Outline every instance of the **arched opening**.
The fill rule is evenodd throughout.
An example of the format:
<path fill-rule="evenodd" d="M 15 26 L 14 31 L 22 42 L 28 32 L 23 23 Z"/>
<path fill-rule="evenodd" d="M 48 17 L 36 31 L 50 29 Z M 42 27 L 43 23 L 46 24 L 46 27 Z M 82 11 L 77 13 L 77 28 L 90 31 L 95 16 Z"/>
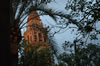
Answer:
<path fill-rule="evenodd" d="M 29 35 L 27 35 L 27 44 L 29 44 Z"/>
<path fill-rule="evenodd" d="M 40 33 L 38 33 L 39 39 L 39 41 L 42 41 L 42 34 Z"/>
<path fill-rule="evenodd" d="M 34 40 L 36 43 L 37 40 L 37 36 L 35 31 L 34 33 Z"/>

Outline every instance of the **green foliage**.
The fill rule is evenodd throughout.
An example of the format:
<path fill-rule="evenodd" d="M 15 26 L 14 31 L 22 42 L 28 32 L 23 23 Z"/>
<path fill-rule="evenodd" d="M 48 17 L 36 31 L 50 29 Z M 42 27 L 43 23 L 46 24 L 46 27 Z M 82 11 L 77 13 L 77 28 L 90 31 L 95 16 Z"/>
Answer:
<path fill-rule="evenodd" d="M 29 48 L 27 50 L 24 49 L 23 51 L 24 51 L 23 54 L 21 54 L 21 57 L 19 58 L 20 61 L 19 61 L 19 64 L 20 66 L 52 66 L 53 65 L 53 56 L 50 49 L 47 45 L 44 44 L 43 46 L 43 43 L 41 44 L 40 42 L 39 44 L 33 46 L 34 45 L 28 44 L 28 45 L 24 45 L 24 47 Z M 29 49 L 29 50 L 28 50 Z"/>
<path fill-rule="evenodd" d="M 48 52 L 49 50 L 46 48 L 43 49 L 38 52 L 35 50 L 37 50 L 36 47 L 32 47 L 32 50 L 27 52 L 26 54 L 27 54 L 25 57 L 25 61 L 24 59 L 25 63 L 24 61 L 25 65 L 26 66 L 41 66 L 39 65 L 44 66 L 50 66 L 50 63 L 47 61 L 50 61 L 50 57 L 49 59 L 50 55 L 49 57 L 50 53 L 49 55 Z M 48 57 L 45 56 L 46 54 L 47 56 Z"/>
<path fill-rule="evenodd" d="M 65 29 L 69 24 L 73 24 L 77 26 L 78 27 L 78 31 L 77 32 L 86 37 L 88 34 L 91 38 L 91 40 L 98 39 L 96 35 L 99 34 L 100 34 L 100 29 L 97 29 L 96 24 L 96 23 L 100 21 L 100 15 L 99 17 L 100 11 L 100 4 L 99 0 L 89 0 L 91 1 L 87 0 L 68 0 L 68 4 L 67 2 L 66 7 L 65 9 L 69 11 L 70 9 L 70 13 L 68 14 L 62 13 L 64 12 L 53 11 L 53 9 L 49 9 L 46 7 L 45 6 L 48 2 L 49 4 L 51 0 L 22 0 L 18 1 L 20 0 L 11 0 L 10 3 L 10 23 L 15 25 L 17 25 L 21 28 L 20 29 L 26 24 L 23 24 L 24 19 L 33 11 L 38 11 L 43 12 L 38 15 L 47 15 L 51 16 L 56 22 L 57 16 L 61 16 L 59 18 L 63 19 L 63 16 L 66 20 L 67 18 L 67 21 L 63 20 L 62 22 L 58 22 L 63 25 L 64 24 L 66 26 Z M 73 52 L 70 53 L 72 54 L 65 54 L 65 53 L 59 58 L 62 58 L 60 64 L 58 65 L 63 65 L 63 61 L 66 66 L 65 62 L 66 63 L 70 65 L 76 64 L 74 57 L 75 58 L 76 56 L 77 60 L 80 60 L 80 63 L 78 64 L 85 66 L 89 64 L 91 65 L 90 61 L 92 60 L 90 58 L 92 58 L 94 63 L 94 64 L 98 66 L 99 62 L 97 61 L 100 61 L 100 60 L 96 60 L 94 60 L 94 55 L 95 57 L 95 59 L 98 59 L 99 57 L 99 52 L 96 51 L 98 50 L 94 50 L 97 49 L 98 48 L 93 45 L 90 45 L 86 46 L 86 48 L 80 48 L 80 46 L 77 46 L 77 52 L 75 56 Z M 34 65 L 35 62 L 36 64 L 37 66 L 39 66 L 37 63 L 41 64 L 40 66 L 42 65 L 41 63 L 43 58 L 44 59 L 43 63 L 47 64 L 49 64 L 44 62 L 46 59 L 43 57 L 44 56 L 43 54 L 47 52 L 48 54 L 48 49 L 44 50 L 41 50 L 41 52 L 36 53 L 35 49 L 36 49 L 40 46 L 34 46 L 34 49 L 33 46 L 28 46 L 31 47 L 31 48 L 32 51 L 27 52 L 30 54 L 25 58 L 27 59 L 23 58 L 25 57 L 23 53 L 25 52 L 22 52 L 23 48 L 19 48 L 21 49 L 19 50 L 21 54 L 22 54 L 21 59 L 19 63 L 23 65 L 24 64 L 28 66 Z M 57 44 L 52 40 L 50 40 L 51 39 L 53 38 L 49 38 L 51 45 L 50 43 L 51 47 L 51 49 L 55 51 L 52 52 L 55 54 L 58 52 L 54 49 L 56 48 L 54 44 Z M 65 45 L 70 48 L 74 46 L 73 43 L 67 42 L 66 41 Z M 31 60 L 35 59 L 37 60 L 35 61 L 34 60 L 34 64 Z M 89 54 L 90 52 L 90 57 L 89 59 L 87 54 Z M 79 43 L 83 44 L 86 42 L 81 42 Z M 42 59 L 40 60 L 39 60 L 41 56 Z M 93 53 L 93 56 L 91 56 L 92 54 Z M 32 1 L 33 1 L 35 2 L 33 3 Z M 64 21 L 66 23 L 63 23 Z M 64 47 L 65 49 L 67 48 L 65 47 Z M 92 48 L 96 48 L 94 49 L 92 49 Z M 79 17 L 81 18 L 76 18 Z M 63 29 L 62 26 L 61 28 Z M 70 60 L 65 60 L 68 59 Z M 47 33 L 46 31 L 45 33 Z M 93 52 L 91 52 L 92 50 Z M 96 53 L 94 52 L 98 52 Z M 96 54 L 96 57 L 95 55 Z M 38 60 L 40 61 L 37 61 Z"/>
<path fill-rule="evenodd" d="M 42 5 L 46 5 L 52 1 L 53 0 L 10 0 L 10 23 L 13 24 L 18 24 L 20 28 L 21 26 L 25 25 L 23 23 L 23 22 L 32 11 L 42 10 L 41 11 L 45 10 L 45 9 L 41 7 L 45 7 Z M 22 24 L 23 24 L 23 25 L 22 25 Z"/>
<path fill-rule="evenodd" d="M 67 12 L 68 10 L 71 17 L 72 17 L 71 20 L 76 20 L 75 23 L 71 22 L 73 24 L 77 26 L 78 27 L 78 31 L 76 32 L 79 32 L 82 36 L 84 33 L 85 36 L 89 34 L 90 38 L 92 34 L 95 33 L 96 33 L 97 36 L 98 32 L 96 31 L 100 31 L 100 29 L 97 28 L 97 24 L 100 20 L 100 15 L 99 17 L 100 11 L 100 1 L 98 0 L 68 0 L 66 4 L 65 10 L 66 8 Z"/>
<path fill-rule="evenodd" d="M 66 65 L 71 66 L 76 66 L 74 65 L 81 66 L 99 66 L 100 65 L 99 60 L 100 62 L 100 50 L 99 52 L 100 48 L 100 45 L 99 44 L 95 44 L 89 43 L 89 44 L 85 46 L 81 45 L 83 47 L 77 47 L 77 52 L 75 56 L 75 54 L 71 52 L 70 54 L 69 51 L 65 50 L 65 52 L 59 55 L 59 58 L 60 62 L 64 63 L 65 64 L 66 62 Z M 76 62 L 77 59 L 78 62 Z M 76 61 L 75 59 L 76 57 Z M 67 46 L 67 48 L 68 48 L 68 47 Z"/>

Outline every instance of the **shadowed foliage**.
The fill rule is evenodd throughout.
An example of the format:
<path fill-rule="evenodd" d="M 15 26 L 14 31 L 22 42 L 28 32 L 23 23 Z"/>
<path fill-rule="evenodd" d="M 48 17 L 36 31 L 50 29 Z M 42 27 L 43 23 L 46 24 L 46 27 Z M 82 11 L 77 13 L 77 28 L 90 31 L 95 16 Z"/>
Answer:
<path fill-rule="evenodd" d="M 54 64 L 54 59 L 52 53 L 52 49 L 51 51 L 50 47 L 43 43 L 41 43 L 41 42 L 35 45 L 29 44 L 26 45 L 25 42 L 25 40 L 23 41 L 22 42 L 20 45 L 21 45 L 19 51 L 23 51 L 18 53 L 20 54 L 19 62 L 19 66 L 53 66 Z M 25 48 L 27 48 L 27 50 L 23 49 L 23 45 L 24 45 Z M 25 44 L 21 44 L 23 43 Z"/>

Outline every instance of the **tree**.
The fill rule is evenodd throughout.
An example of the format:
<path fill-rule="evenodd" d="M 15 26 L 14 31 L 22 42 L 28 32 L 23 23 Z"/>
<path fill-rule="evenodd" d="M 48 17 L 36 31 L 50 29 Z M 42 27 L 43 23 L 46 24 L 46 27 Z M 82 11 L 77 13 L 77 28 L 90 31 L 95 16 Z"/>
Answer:
<path fill-rule="evenodd" d="M 88 36 L 89 38 L 94 40 L 98 40 L 97 35 L 100 34 L 100 30 L 97 26 L 98 23 L 99 25 L 100 19 L 100 15 L 99 17 L 100 12 L 100 8 L 98 7 L 100 7 L 100 3 L 99 0 L 92 0 L 88 1 L 84 0 L 69 0 L 71 1 L 68 0 L 67 4 L 66 5 L 65 9 L 69 11 L 70 10 L 69 14 L 70 12 L 70 17 L 75 20 L 75 23 L 70 22 L 75 25 L 76 25 L 77 31 L 79 36 L 80 33 L 83 37 L 83 38 Z"/>
<path fill-rule="evenodd" d="M 24 21 L 27 17 L 32 11 L 39 11 L 39 15 L 35 17 L 37 17 L 41 15 L 48 15 L 54 19 L 55 21 L 56 19 L 55 15 L 56 16 L 61 16 L 62 14 L 62 13 L 55 11 L 52 9 L 47 8 L 45 5 L 47 5 L 47 3 L 49 3 L 53 0 L 19 0 L 21 1 L 17 0 L 10 0 L 10 28 L 9 26 L 10 32 L 10 45 L 11 59 L 11 64 L 14 66 L 15 66 L 18 64 L 16 63 L 18 59 L 17 56 L 18 58 L 18 48 L 19 42 L 20 42 L 22 38 L 21 34 L 21 30 L 23 27 L 27 22 L 24 22 Z M 34 16 L 32 19 L 35 18 Z"/>
<path fill-rule="evenodd" d="M 16 64 L 18 63 L 13 63 L 18 61 L 13 59 L 17 58 L 15 59 L 17 59 L 18 56 L 17 55 L 18 45 L 21 40 L 22 36 L 21 38 L 21 31 L 20 31 L 23 26 L 23 25 L 27 24 L 23 22 L 24 20 L 28 15 L 30 13 L 33 11 L 38 11 L 36 10 L 40 11 L 40 15 L 47 15 L 51 16 L 54 20 L 57 20 L 57 16 L 61 16 L 61 18 L 63 17 L 68 20 L 65 22 L 64 20 L 65 24 L 66 27 L 59 27 L 62 28 L 66 28 L 69 24 L 73 24 L 77 26 L 78 28 L 78 32 L 84 36 L 84 35 L 86 36 L 87 35 L 91 36 L 91 35 L 93 36 L 92 30 L 93 32 L 95 29 L 96 34 L 100 34 L 100 31 L 99 30 L 95 28 L 95 24 L 100 20 L 100 17 L 97 15 L 100 13 L 99 9 L 100 10 L 99 6 L 100 4 L 98 0 L 96 0 L 96 1 L 94 4 L 92 0 L 91 2 L 87 1 L 89 2 L 86 1 L 78 0 L 77 1 L 71 0 L 67 7 L 69 8 L 67 9 L 71 9 L 71 12 L 68 14 L 62 13 L 64 12 L 53 11 L 53 9 L 51 9 L 45 8 L 45 5 L 52 0 L 27 0 L 29 1 L 25 0 L 19 0 L 21 1 L 15 0 L 11 0 L 10 3 L 10 38 L 11 36 L 10 40 L 11 38 L 10 45 L 11 43 L 10 47 L 11 45 L 12 64 L 18 65 Z M 80 19 L 74 18 L 79 14 L 80 14 L 81 11 L 81 15 L 80 15 L 82 19 L 78 20 Z M 60 25 L 62 22 L 59 21 Z M 89 3 L 91 4 L 86 4 Z M 92 2 L 92 4 L 90 3 Z M 89 9 L 88 7 L 89 5 Z M 73 4 L 75 5 L 72 5 Z M 93 6 L 94 5 L 96 6 Z M 88 9 L 85 9 L 86 8 Z M 89 18 L 90 17 L 92 18 Z"/>
<path fill-rule="evenodd" d="M 98 35 L 100 35 L 100 31 L 99 33 L 100 30 L 97 26 L 97 24 L 100 24 L 99 21 L 100 23 L 100 17 L 99 16 L 100 12 L 100 8 L 98 7 L 100 7 L 100 3 L 99 0 L 92 0 L 88 1 L 84 0 L 72 0 L 67 2 L 69 3 L 67 4 L 66 5 L 66 10 L 71 10 L 70 13 L 71 15 L 70 16 L 77 21 L 74 23 L 73 24 L 77 26 L 77 28 L 78 36 L 80 33 L 80 37 L 81 35 L 82 37 L 78 39 L 79 36 L 77 38 L 75 39 L 73 45 L 74 43 L 74 51 L 76 56 L 78 53 L 78 49 L 77 51 L 79 44 L 84 44 L 86 44 L 84 45 L 89 44 L 87 42 L 88 38 L 90 40 L 98 40 L 98 38 L 99 40 Z M 78 62 L 80 61 L 76 59 L 77 64 Z M 84 42 L 83 38 L 86 38 Z"/>
<path fill-rule="evenodd" d="M 77 62 L 80 62 L 80 55 L 78 55 L 79 50 L 80 50 L 79 46 L 86 45 L 88 45 L 87 41 L 88 39 L 91 40 L 98 40 L 98 36 L 100 33 L 100 29 L 98 28 L 97 27 L 97 23 L 99 23 L 100 25 L 99 21 L 100 23 L 100 16 L 99 18 L 100 10 L 100 4 L 99 0 L 92 0 L 88 1 L 84 0 L 69 0 L 71 1 L 67 0 L 70 2 L 67 2 L 66 6 L 66 10 L 71 12 L 68 13 L 70 14 L 65 14 L 61 12 L 58 12 L 61 14 L 57 14 L 62 17 L 60 18 L 64 20 L 63 21 L 56 22 L 58 23 L 56 24 L 65 25 L 65 27 L 60 26 L 62 27 L 58 27 L 62 29 L 63 29 L 67 27 L 68 25 L 72 24 L 76 26 L 75 28 L 77 28 L 77 34 L 75 35 L 79 36 L 77 37 L 76 38 L 70 46 L 73 46 L 74 44 L 74 53 L 71 55 L 72 56 L 65 59 L 72 58 L 73 56 L 73 59 L 69 61 L 67 60 L 66 60 L 69 65 L 72 64 L 70 65 L 74 65 L 74 64 L 78 66 L 79 66 L 82 64 Z M 85 41 L 82 39 L 86 38 Z M 67 20 L 66 22 L 65 20 L 66 18 Z M 78 37 L 82 36 L 81 38 Z M 72 61 L 72 63 L 69 62 Z M 90 63 L 89 63 L 90 65 L 92 64 Z M 73 28 L 72 26 L 71 28 Z M 55 33 L 57 33 L 56 31 Z M 74 58 L 74 62 L 73 60 Z M 86 60 L 85 61 L 86 63 Z"/>
<path fill-rule="evenodd" d="M 22 46 L 20 47 L 19 51 L 22 51 L 20 52 L 20 56 L 21 56 L 19 59 L 20 61 L 19 61 L 19 64 L 20 66 L 53 66 L 54 65 L 54 59 L 49 45 L 48 46 L 42 42 L 42 43 L 40 42 L 35 45 L 32 45 L 32 44 L 25 44 L 25 42 L 24 42 L 26 40 L 22 41 L 22 43 L 24 42 L 24 49 L 23 50 L 21 50 L 23 48 Z M 20 44 L 23 45 L 23 44 Z M 23 52 L 23 53 L 22 53 Z"/>
<path fill-rule="evenodd" d="M 48 39 L 48 44 L 43 43 L 45 42 L 40 42 L 35 45 L 30 44 L 26 44 L 27 40 L 24 40 L 24 39 L 20 42 L 18 51 L 19 55 L 19 57 L 18 62 L 20 66 L 24 66 L 22 65 L 26 66 L 30 66 L 32 65 L 39 66 L 41 65 L 46 66 L 54 66 L 54 62 L 55 62 L 54 56 L 57 57 L 58 53 L 58 48 L 57 44 L 54 39 L 55 38 L 51 37 L 51 33 L 47 30 L 50 30 L 48 28 L 44 28 L 43 31 L 44 35 L 48 37 L 45 38 Z M 40 48 L 43 47 L 45 48 Z"/>
<path fill-rule="evenodd" d="M 65 21 L 59 22 L 56 24 L 63 24 L 61 25 L 65 24 L 65 26 L 67 26 L 71 24 L 75 25 L 77 27 L 69 27 L 72 28 L 77 28 L 77 35 L 76 33 L 77 37 L 76 38 L 70 46 L 73 46 L 74 44 L 74 51 L 73 49 L 74 53 L 75 57 L 74 57 L 76 61 L 72 63 L 77 63 L 81 60 L 80 59 L 79 60 L 77 56 L 78 54 L 78 46 L 83 45 L 84 43 L 84 45 L 88 44 L 87 42 L 88 38 L 90 40 L 98 40 L 98 35 L 100 35 L 100 30 L 97 26 L 98 22 L 100 25 L 99 21 L 100 23 L 100 15 L 99 17 L 100 11 L 100 4 L 99 0 L 89 0 L 91 1 L 83 0 L 70 0 L 70 1 L 68 0 L 66 4 L 66 5 L 65 9 L 67 10 L 69 14 L 65 14 L 65 17 L 63 14 L 62 18 L 63 17 L 62 19 Z M 66 22 L 64 19 L 64 18 L 68 20 Z M 85 41 L 82 39 L 86 38 Z M 76 65 L 78 64 L 75 65 L 80 66 L 80 64 Z M 80 38 L 78 37 L 83 36 Z M 61 28 L 63 29 L 62 26 Z M 66 58 L 67 59 L 70 57 Z"/>
<path fill-rule="evenodd" d="M 81 45 L 82 47 L 79 47 L 77 48 L 77 55 L 74 54 L 73 52 L 70 51 L 68 51 L 68 49 L 65 50 L 65 52 L 59 55 L 59 60 L 60 60 L 60 62 L 61 62 L 65 64 L 66 63 L 66 65 L 68 65 L 68 66 L 75 66 L 76 64 L 78 66 L 80 65 L 80 66 L 99 66 L 99 64 L 100 64 L 99 61 L 100 61 L 100 52 L 99 51 L 100 50 L 100 45 L 97 44 L 92 44 L 92 43 L 88 44 L 88 45 L 84 46 Z M 66 47 L 69 48 L 69 46 L 68 45 L 64 45 L 64 47 Z M 77 58 L 77 60 L 79 60 L 78 63 L 76 62 L 75 57 Z M 71 48 L 70 50 L 72 50 Z M 70 44 L 70 45 L 72 45 Z M 82 48 L 82 47 L 84 47 Z M 67 52 L 66 51 L 67 51 Z M 58 66 L 59 66 L 59 65 Z"/>
<path fill-rule="evenodd" d="M 51 1 L 52 0 L 10 0 L 10 28 L 9 26 L 10 32 L 10 50 L 11 54 L 10 52 L 11 56 L 11 62 L 12 66 L 16 66 L 17 65 L 18 57 L 18 48 L 19 42 L 20 42 L 22 38 L 21 33 L 21 29 L 23 26 L 24 25 L 27 23 L 24 23 L 25 17 L 26 19 L 28 15 L 33 11 L 39 10 L 43 11 L 45 9 L 41 9 L 45 6 L 42 5 L 45 5 Z"/>
<path fill-rule="evenodd" d="M 99 18 L 100 10 L 100 4 L 99 0 L 92 0 L 88 1 L 84 0 L 70 0 L 70 1 L 68 0 L 67 4 L 66 5 L 66 10 L 71 12 L 68 13 L 70 14 L 65 14 L 61 12 L 59 12 L 60 14 L 58 15 L 62 17 L 60 18 L 64 20 L 63 21 L 56 22 L 58 23 L 56 24 L 65 25 L 65 27 L 58 27 L 62 29 L 63 29 L 67 27 L 68 25 L 72 24 L 76 26 L 75 28 L 77 28 L 77 35 L 76 33 L 77 37 L 76 38 L 71 45 L 72 47 L 74 44 L 74 53 L 72 54 L 72 58 L 74 55 L 74 60 L 76 60 L 72 63 L 69 62 L 69 64 L 73 64 L 71 65 L 76 64 L 78 66 L 80 66 L 80 63 L 78 63 L 80 60 L 77 55 L 78 55 L 78 50 L 76 49 L 80 49 L 77 47 L 83 45 L 88 45 L 87 41 L 88 39 L 91 40 L 98 40 L 98 36 L 100 33 L 100 28 L 97 28 L 97 23 L 99 23 L 100 25 L 99 21 L 100 23 L 100 16 Z M 82 39 L 86 38 L 85 41 Z M 65 20 L 66 18 L 67 20 L 66 22 Z M 83 36 L 80 38 L 78 37 Z M 68 56 L 67 60 L 69 58 Z M 73 28 L 75 27 L 70 27 Z M 57 33 L 56 31 L 55 33 Z M 73 61 L 72 59 L 71 61 Z"/>

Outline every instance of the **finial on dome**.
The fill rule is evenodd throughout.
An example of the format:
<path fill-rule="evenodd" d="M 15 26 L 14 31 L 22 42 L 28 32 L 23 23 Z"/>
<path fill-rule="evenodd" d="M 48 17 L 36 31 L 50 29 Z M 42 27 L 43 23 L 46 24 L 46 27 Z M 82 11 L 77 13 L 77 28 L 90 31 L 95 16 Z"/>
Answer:
<path fill-rule="evenodd" d="M 32 11 L 29 15 L 28 17 L 28 21 L 26 22 L 28 22 L 32 19 L 38 17 L 38 13 L 36 11 Z"/>

